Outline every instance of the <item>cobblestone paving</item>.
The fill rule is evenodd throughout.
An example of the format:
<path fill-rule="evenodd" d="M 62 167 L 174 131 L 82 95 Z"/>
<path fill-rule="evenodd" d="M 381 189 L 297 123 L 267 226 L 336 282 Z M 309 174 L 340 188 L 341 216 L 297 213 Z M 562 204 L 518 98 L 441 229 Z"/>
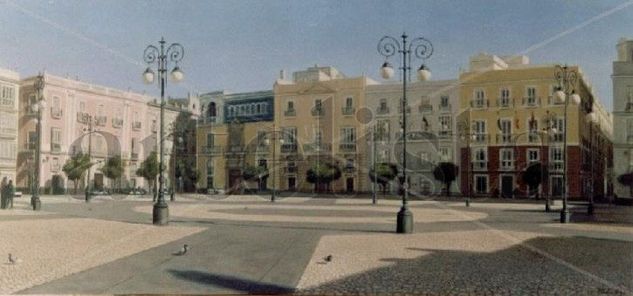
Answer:
<path fill-rule="evenodd" d="M 9 220 L 1 221 L 0 226 L 0 294 L 9 294 L 35 285 L 40 284 L 94 267 L 199 232 L 203 228 L 191 227 L 178 227 L 170 226 L 158 228 L 150 225 L 144 225 L 80 218 L 70 218 L 58 219 L 15 220 Z M 19 258 L 21 262 L 14 264 L 8 264 L 8 252 Z M 7 210 L 2 215 L 23 215 L 25 210 Z M 30 211 L 31 215 L 40 216 L 45 216 L 44 213 Z"/>

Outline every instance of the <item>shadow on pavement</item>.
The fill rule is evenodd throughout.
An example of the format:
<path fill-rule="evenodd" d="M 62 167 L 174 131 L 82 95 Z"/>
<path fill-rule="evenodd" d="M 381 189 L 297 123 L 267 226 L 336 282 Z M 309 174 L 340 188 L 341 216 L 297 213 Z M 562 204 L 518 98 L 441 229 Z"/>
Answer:
<path fill-rule="evenodd" d="M 171 269 L 167 271 L 178 278 L 200 284 L 206 285 L 217 286 L 249 293 L 252 294 L 286 294 L 294 292 L 294 288 L 280 286 L 272 284 L 262 283 L 232 276 L 211 273 L 192 270 L 173 270 Z"/>
<path fill-rule="evenodd" d="M 264 228 L 285 229 L 302 230 L 334 231 L 341 232 L 371 233 L 393 233 L 394 231 L 366 229 L 332 227 L 304 226 L 278 225 L 272 224 L 268 225 L 266 224 L 244 223 L 240 223 L 222 222 L 206 220 L 170 220 L 171 223 L 194 223 L 227 226 L 247 227 L 251 228 L 255 227 Z"/>
<path fill-rule="evenodd" d="M 582 237 L 555 238 L 547 237 L 539 237 L 524 242 L 523 244 L 550 254 L 574 266 L 573 268 L 544 256 L 518 244 L 495 252 L 473 252 L 457 250 L 433 249 L 411 247 L 407 249 L 428 253 L 412 259 L 384 258 L 379 260 L 391 263 L 390 265 L 355 274 L 296 292 L 309 295 L 320 294 L 411 294 L 430 293 L 434 295 L 454 294 L 481 295 L 569 295 L 573 294 L 592 295 L 625 295 L 631 292 L 633 273 L 633 243 L 613 240 Z M 590 273 L 612 284 L 608 285 L 585 274 Z M 332 273 L 336 271 L 335 266 L 330 265 Z"/>

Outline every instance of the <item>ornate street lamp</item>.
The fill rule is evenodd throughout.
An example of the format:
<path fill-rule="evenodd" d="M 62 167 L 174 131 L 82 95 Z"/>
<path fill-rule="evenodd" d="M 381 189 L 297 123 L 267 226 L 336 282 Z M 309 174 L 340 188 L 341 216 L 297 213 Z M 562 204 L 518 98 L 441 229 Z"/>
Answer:
<path fill-rule="evenodd" d="M 34 211 L 39 211 L 41 208 L 41 201 L 39 195 L 40 188 L 41 158 L 41 147 L 42 125 L 42 112 L 46 106 L 45 97 L 44 99 L 43 91 L 45 84 L 44 75 L 40 74 L 35 78 L 34 87 L 37 93 L 37 100 L 31 107 L 32 111 L 36 113 L 36 127 L 37 139 L 34 158 L 34 175 L 32 187 L 32 191 L 31 204 Z"/>
<path fill-rule="evenodd" d="M 411 70 L 409 66 L 412 54 L 423 61 L 429 58 L 433 52 L 433 47 L 430 41 L 424 38 L 420 37 L 413 39 L 407 44 L 407 36 L 404 32 L 401 36 L 402 42 L 395 38 L 390 36 L 385 36 L 381 38 L 378 44 L 378 52 L 385 57 L 385 61 L 381 68 L 381 76 L 385 79 L 389 79 L 394 75 L 394 70 L 387 60 L 390 57 L 397 53 L 401 53 L 402 61 L 401 65 L 403 90 L 402 103 L 402 120 L 403 162 L 403 169 L 402 173 L 403 179 L 402 206 L 397 215 L 397 233 L 411 233 L 413 230 L 413 215 L 409 210 L 407 205 L 408 193 L 408 184 L 406 168 L 406 155 L 407 131 L 406 127 L 407 101 L 406 95 L 407 91 L 407 79 L 408 81 L 407 71 Z M 417 70 L 418 78 L 422 81 L 429 80 L 431 73 L 423 63 Z"/>
<path fill-rule="evenodd" d="M 147 46 L 144 52 L 144 61 L 149 65 L 143 74 L 144 81 L 148 84 L 153 83 L 155 74 L 150 65 L 156 63 L 158 75 L 158 82 L 161 92 L 160 119 L 160 145 L 159 168 L 159 190 L 157 202 L 153 205 L 153 224 L 158 225 L 167 225 L 169 215 L 168 206 L 165 201 L 163 189 L 164 183 L 163 148 L 164 150 L 164 117 L 165 101 L 164 97 L 167 72 L 167 64 L 171 62 L 175 63 L 175 67 L 171 71 L 170 75 L 173 82 L 178 82 L 182 80 L 184 76 L 177 63 L 181 61 L 184 55 L 184 50 L 183 46 L 177 43 L 173 43 L 165 49 L 165 41 L 163 37 L 159 42 L 159 47 L 152 45 Z"/>
<path fill-rule="evenodd" d="M 92 134 L 99 131 L 95 129 L 94 124 L 95 117 L 89 114 L 86 117 L 88 126 L 82 130 L 85 132 L 84 136 L 88 134 L 88 156 L 89 164 L 87 174 L 87 181 L 85 193 L 85 202 L 90 202 L 92 194 L 92 188 L 90 179 L 91 175 L 91 168 L 93 164 L 91 163 L 92 159 Z"/>
<path fill-rule="evenodd" d="M 567 111 L 570 101 L 577 106 L 581 100 L 579 95 L 575 93 L 575 89 L 578 76 L 577 71 L 569 68 L 566 66 L 555 65 L 555 78 L 558 83 L 558 89 L 555 93 L 556 99 L 560 102 L 564 102 L 564 113 L 563 136 L 563 158 L 564 162 L 563 183 L 563 207 L 560 214 L 560 223 L 569 223 L 570 219 L 570 213 L 567 204 L 568 192 L 567 175 L 568 171 L 567 142 Z"/>
<path fill-rule="evenodd" d="M 470 206 L 470 198 L 472 194 L 472 181 L 471 183 L 473 169 L 472 166 L 472 159 L 471 161 L 472 154 L 470 150 L 471 141 L 475 141 L 477 138 L 477 134 L 471 132 L 470 126 L 467 119 L 463 121 L 459 122 L 457 127 L 459 131 L 461 140 L 466 142 L 466 149 L 468 157 L 467 160 L 468 160 L 466 164 L 461 166 L 465 169 L 464 175 L 467 175 L 466 183 L 467 189 L 466 188 L 465 206 L 468 207 Z M 467 110 L 470 112 L 470 109 Z"/>

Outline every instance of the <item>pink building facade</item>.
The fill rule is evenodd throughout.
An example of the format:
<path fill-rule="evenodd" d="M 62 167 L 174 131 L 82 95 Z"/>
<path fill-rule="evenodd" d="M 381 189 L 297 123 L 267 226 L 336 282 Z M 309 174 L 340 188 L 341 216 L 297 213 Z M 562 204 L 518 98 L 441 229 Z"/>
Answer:
<path fill-rule="evenodd" d="M 40 186 L 44 193 L 61 194 L 67 190 L 71 193 L 75 183 L 67 179 L 62 169 L 67 160 L 74 154 L 80 152 L 87 154 L 90 149 L 91 160 L 94 164 L 90 170 L 90 180 L 96 189 L 116 187 L 115 180 L 109 180 L 100 171 L 108 157 L 120 155 L 126 165 L 121 182 L 121 188 L 146 187 L 146 181 L 136 175 L 136 170 L 144 159 L 153 151 L 157 151 L 160 125 L 160 111 L 157 99 L 146 95 L 114 89 L 51 75 L 45 74 L 42 98 L 45 102 L 45 107 L 42 111 L 42 130 L 40 174 Z M 36 128 L 37 116 L 32 107 L 39 99 L 34 84 L 36 77 L 23 79 L 20 85 L 18 147 L 16 186 L 26 193 L 30 192 L 35 167 L 33 163 L 37 136 Z M 165 112 L 165 134 L 169 133 L 168 128 L 181 112 L 187 112 L 186 106 L 169 105 Z M 165 142 L 165 162 L 168 166 L 172 142 L 168 136 Z M 81 189 L 86 187 L 85 174 L 77 186 Z"/>

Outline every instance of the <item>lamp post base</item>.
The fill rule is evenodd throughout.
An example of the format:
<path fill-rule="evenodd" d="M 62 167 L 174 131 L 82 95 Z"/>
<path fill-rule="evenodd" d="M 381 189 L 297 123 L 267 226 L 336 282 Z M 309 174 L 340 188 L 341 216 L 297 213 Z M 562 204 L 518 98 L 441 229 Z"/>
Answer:
<path fill-rule="evenodd" d="M 570 218 L 571 214 L 569 210 L 567 209 L 562 209 L 560 213 L 560 223 L 568 223 L 570 222 Z"/>
<path fill-rule="evenodd" d="M 31 197 L 31 201 L 32 209 L 35 211 L 39 211 L 41 208 L 41 202 L 39 196 L 33 196 Z"/>
<path fill-rule="evenodd" d="M 275 202 L 276 200 L 276 196 L 275 189 L 273 189 L 271 193 L 271 202 Z"/>
<path fill-rule="evenodd" d="M 91 195 L 89 191 L 86 191 L 85 194 L 85 202 L 90 202 L 91 198 Z"/>
<path fill-rule="evenodd" d="M 413 216 L 411 211 L 404 207 L 403 206 L 397 214 L 397 233 L 412 233 L 413 229 Z"/>
<path fill-rule="evenodd" d="M 551 210 L 551 204 L 549 200 L 546 200 L 545 207 L 545 212 L 550 212 Z"/>
<path fill-rule="evenodd" d="M 470 207 L 470 197 L 467 197 L 465 200 L 465 205 L 466 207 Z"/>
<path fill-rule="evenodd" d="M 154 204 L 153 209 L 153 224 L 156 225 L 167 225 L 169 221 L 169 211 L 167 203 L 163 202 L 158 202 Z"/>
<path fill-rule="evenodd" d="M 594 213 L 594 205 L 593 203 L 589 203 L 587 211 L 588 215 L 593 215 Z"/>

